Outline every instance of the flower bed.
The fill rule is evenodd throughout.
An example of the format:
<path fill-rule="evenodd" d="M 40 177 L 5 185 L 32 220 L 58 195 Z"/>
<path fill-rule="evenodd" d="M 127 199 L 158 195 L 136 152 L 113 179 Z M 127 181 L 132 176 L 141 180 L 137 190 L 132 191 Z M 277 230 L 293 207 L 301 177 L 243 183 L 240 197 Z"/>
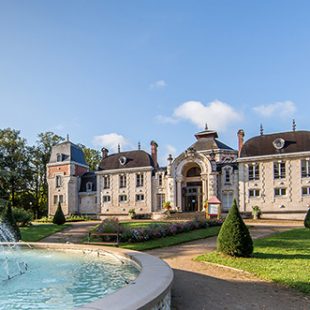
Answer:
<path fill-rule="evenodd" d="M 151 224 L 146 227 L 129 228 L 124 226 L 120 224 L 116 218 L 110 218 L 106 219 L 97 227 L 96 232 L 101 233 L 114 233 L 119 232 L 121 235 L 121 241 L 124 242 L 132 242 L 130 243 L 140 242 L 162 238 L 175 235 L 181 233 L 188 232 L 193 230 L 205 228 L 215 226 L 220 226 L 224 220 L 204 220 L 196 219 L 192 221 L 162 224 L 155 223 Z M 102 237 L 106 242 L 106 237 Z"/>

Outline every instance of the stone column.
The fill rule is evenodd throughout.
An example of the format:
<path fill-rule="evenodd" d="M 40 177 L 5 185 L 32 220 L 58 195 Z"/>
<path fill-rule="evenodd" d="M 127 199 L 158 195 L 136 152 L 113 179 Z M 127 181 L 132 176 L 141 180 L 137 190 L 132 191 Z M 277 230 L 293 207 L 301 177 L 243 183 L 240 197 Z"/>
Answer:
<path fill-rule="evenodd" d="M 202 201 L 203 205 L 204 203 L 208 198 L 208 188 L 207 184 L 208 180 L 208 175 L 206 174 L 201 174 L 202 188 Z"/>
<path fill-rule="evenodd" d="M 176 180 L 177 182 L 177 196 L 176 198 L 177 206 L 181 212 L 182 210 L 182 184 L 183 178 L 184 177 L 180 176 L 179 177 L 178 176 Z"/>

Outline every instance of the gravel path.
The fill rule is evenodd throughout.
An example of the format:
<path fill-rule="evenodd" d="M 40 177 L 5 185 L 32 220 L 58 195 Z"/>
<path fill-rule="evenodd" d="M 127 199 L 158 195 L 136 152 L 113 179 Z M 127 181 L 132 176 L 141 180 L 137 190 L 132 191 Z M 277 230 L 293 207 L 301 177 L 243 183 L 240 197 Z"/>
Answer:
<path fill-rule="evenodd" d="M 228 309 L 232 310 L 236 309 L 257 309 L 284 310 L 288 309 L 297 310 L 310 310 L 310 297 L 296 292 L 274 283 L 261 280 L 248 273 L 232 269 L 205 263 L 193 261 L 193 258 L 201 254 L 215 249 L 216 241 L 216 237 L 200 240 L 176 246 L 148 251 L 149 254 L 154 255 L 163 259 L 173 268 L 175 277 L 172 292 L 172 303 L 173 309 L 183 310 L 224 309 Z M 299 225 L 287 225 L 277 226 L 260 224 L 250 229 L 252 237 L 255 238 L 267 236 L 275 232 L 282 231 L 298 226 Z"/>

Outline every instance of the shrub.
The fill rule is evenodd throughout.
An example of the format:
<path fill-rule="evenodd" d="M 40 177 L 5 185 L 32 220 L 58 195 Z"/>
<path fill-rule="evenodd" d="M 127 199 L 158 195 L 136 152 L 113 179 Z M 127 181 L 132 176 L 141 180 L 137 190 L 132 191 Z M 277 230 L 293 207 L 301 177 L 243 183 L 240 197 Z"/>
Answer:
<path fill-rule="evenodd" d="M 30 225 L 33 218 L 32 213 L 29 211 L 25 210 L 21 208 L 13 207 L 13 209 L 12 209 L 14 217 L 16 221 L 19 226 L 25 226 Z"/>
<path fill-rule="evenodd" d="M 67 217 L 66 218 L 66 222 L 73 222 L 88 221 L 90 220 L 90 217 L 78 215 L 71 215 Z"/>
<path fill-rule="evenodd" d="M 21 238 L 21 234 L 18 226 L 15 219 L 10 202 L 5 208 L 5 209 L 2 216 L 2 222 L 4 223 L 10 228 L 13 235 L 15 239 L 15 241 L 19 241 Z"/>
<path fill-rule="evenodd" d="M 106 218 L 108 219 L 104 219 L 99 226 L 98 226 L 96 231 L 100 233 L 115 233 L 121 230 L 121 225 L 120 227 L 119 222 L 117 218 Z"/>
<path fill-rule="evenodd" d="M 135 209 L 131 208 L 133 209 L 131 209 L 128 211 L 128 215 L 129 215 L 131 219 L 134 219 L 136 215 Z"/>
<path fill-rule="evenodd" d="M 217 239 L 217 251 L 233 256 L 244 257 L 248 257 L 252 254 L 253 250 L 253 244 L 252 239 L 249 232 L 240 215 L 237 205 L 236 200 L 234 200 L 233 204 L 222 226 Z"/>
<path fill-rule="evenodd" d="M 39 219 L 36 219 L 35 222 L 44 223 L 52 223 L 53 221 L 53 217 L 49 217 L 45 216 Z"/>
<path fill-rule="evenodd" d="M 59 201 L 57 209 L 53 218 L 53 223 L 59 225 L 63 225 L 66 221 L 66 219 L 63 212 L 61 207 L 61 203 Z"/>
<path fill-rule="evenodd" d="M 305 228 L 309 228 L 310 230 L 310 208 L 308 208 L 308 210 L 304 220 L 304 226 Z"/>

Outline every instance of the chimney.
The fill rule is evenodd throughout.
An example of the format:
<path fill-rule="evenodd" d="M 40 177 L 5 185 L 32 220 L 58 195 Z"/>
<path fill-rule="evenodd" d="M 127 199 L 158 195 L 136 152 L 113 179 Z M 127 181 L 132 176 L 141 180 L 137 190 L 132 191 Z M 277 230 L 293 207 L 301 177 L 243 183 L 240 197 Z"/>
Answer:
<path fill-rule="evenodd" d="M 101 150 L 102 154 L 102 159 L 106 158 L 107 157 L 108 157 L 109 150 L 103 147 Z"/>
<path fill-rule="evenodd" d="M 155 169 L 159 168 L 158 167 L 157 155 L 157 151 L 158 145 L 153 139 L 150 144 L 151 146 L 151 154 L 154 164 Z"/>
<path fill-rule="evenodd" d="M 244 142 L 244 138 L 245 134 L 243 129 L 239 129 L 237 133 L 238 139 L 238 157 L 240 157 L 242 147 L 243 147 Z"/>

